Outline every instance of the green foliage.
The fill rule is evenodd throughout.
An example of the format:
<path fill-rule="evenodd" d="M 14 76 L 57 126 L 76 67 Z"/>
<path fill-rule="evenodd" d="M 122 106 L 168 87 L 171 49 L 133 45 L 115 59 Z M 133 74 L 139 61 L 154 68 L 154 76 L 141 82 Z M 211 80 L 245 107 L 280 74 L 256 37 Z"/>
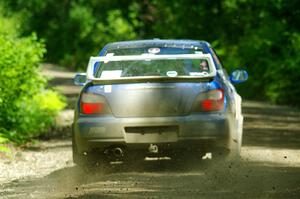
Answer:
<path fill-rule="evenodd" d="M 14 112 L 9 112 L 7 116 L 15 119 L 14 121 L 10 121 L 15 128 L 8 131 L 7 130 L 6 137 L 15 142 L 19 144 L 29 140 L 34 137 L 39 135 L 45 132 L 49 126 L 50 126 L 55 122 L 54 119 L 58 112 L 63 108 L 64 108 L 65 104 L 61 98 L 56 92 L 52 91 L 46 91 L 36 94 L 31 98 L 24 97 L 24 99 L 20 101 L 18 100 L 15 105 L 18 111 Z"/>
<path fill-rule="evenodd" d="M 10 149 L 3 144 L 7 143 L 9 140 L 6 138 L 2 136 L 4 135 L 1 135 L 1 127 L 0 130 L 0 152 L 9 153 L 10 151 Z"/>
<path fill-rule="evenodd" d="M 245 0 L 241 1 L 233 0 L 196 1 L 192 0 L 147 0 L 143 1 L 133 0 L 100 0 L 96 1 L 70 0 L 63 1 L 43 0 L 28 1 L 18 0 L 2 0 L 5 8 L 23 19 L 22 30 L 25 35 L 35 30 L 40 38 L 44 38 L 48 52 L 47 57 L 48 61 L 60 63 L 73 67 L 78 66 L 82 68 L 86 65 L 88 57 L 96 54 L 107 42 L 143 38 L 184 38 L 206 40 L 212 43 L 222 58 L 224 66 L 230 71 L 236 68 L 244 68 L 249 71 L 250 77 L 248 82 L 237 87 L 243 96 L 252 99 L 268 100 L 278 103 L 286 103 L 296 105 L 300 104 L 298 99 L 294 97 L 300 90 L 295 83 L 299 78 L 299 42 L 300 28 L 299 24 L 300 18 L 300 1 L 296 0 L 285 1 L 279 0 Z"/>
<path fill-rule="evenodd" d="M 82 68 L 86 66 L 87 58 L 87 54 L 92 55 L 97 55 L 101 47 L 98 46 L 103 46 L 107 43 L 119 40 L 128 40 L 136 38 L 136 35 L 133 28 L 126 19 L 123 18 L 120 10 L 112 10 L 107 13 L 106 19 L 101 22 L 99 22 L 91 15 L 92 11 L 87 8 L 78 6 L 74 6 L 70 11 L 70 20 L 69 24 L 72 28 L 75 41 L 70 42 L 71 45 L 67 48 L 65 52 L 66 52 L 61 60 L 61 64 L 65 65 L 74 66 L 79 63 Z M 68 28 L 67 32 L 71 31 Z"/>
<path fill-rule="evenodd" d="M 28 1 L 5 0 L 5 8 L 13 13 L 17 13 L 22 16 L 23 20 L 22 27 L 24 35 L 32 31 L 37 32 L 38 36 L 45 39 L 45 43 L 47 47 L 47 57 L 48 61 L 59 63 L 71 67 L 76 67 L 85 68 L 89 55 L 97 55 L 102 47 L 109 42 L 119 40 L 128 40 L 137 38 L 134 28 L 134 24 L 130 23 L 129 20 L 135 20 L 135 26 L 139 23 L 133 18 L 137 17 L 134 6 L 131 6 L 131 14 L 124 17 L 125 9 L 129 1 L 125 1 L 121 3 L 114 1 L 84 1 L 80 0 L 64 1 L 55 1 L 49 0 L 41 1 L 37 0 L 28 2 Z"/>
<path fill-rule="evenodd" d="M 49 125 L 53 124 L 53 118 L 64 105 L 59 96 L 55 92 L 44 90 L 46 81 L 38 72 L 38 67 L 45 51 L 44 45 L 37 38 L 35 34 L 27 37 L 18 37 L 18 34 L 12 30 L 12 27 L 17 27 L 14 20 L 0 16 L 0 24 L 4 25 L 0 27 L 0 99 L 0 141 L 3 142 L 8 140 L 20 144 L 29 140 L 33 137 L 43 132 Z"/>
<path fill-rule="evenodd" d="M 0 127 L 0 156 L 2 152 L 3 153 L 7 155 L 8 154 L 11 152 L 10 148 L 5 145 L 10 141 L 5 137 L 4 136 L 5 129 L 4 129 Z"/>

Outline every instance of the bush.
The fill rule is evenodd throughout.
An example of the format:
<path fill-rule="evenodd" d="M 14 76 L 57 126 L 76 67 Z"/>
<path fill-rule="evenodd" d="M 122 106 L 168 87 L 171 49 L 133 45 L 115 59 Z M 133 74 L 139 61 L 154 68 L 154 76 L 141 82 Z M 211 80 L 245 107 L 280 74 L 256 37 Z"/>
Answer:
<path fill-rule="evenodd" d="M 35 34 L 28 37 L 18 37 L 17 32 L 3 31 L 8 27 L 17 27 L 11 24 L 15 22 L 15 21 L 0 16 L 0 24 L 5 26 L 0 26 L 0 100 L 0 137 L 2 141 L 7 139 L 16 143 L 21 144 L 29 140 L 33 137 L 40 134 L 52 124 L 53 124 L 53 118 L 58 111 L 64 107 L 64 104 L 57 93 L 45 90 L 46 81 L 38 72 L 38 66 L 45 52 L 44 45 L 37 38 Z"/>
<path fill-rule="evenodd" d="M 10 151 L 9 148 L 8 148 L 3 144 L 6 143 L 8 140 L 9 139 L 2 137 L 1 132 L 1 128 L 0 130 L 0 153 L 3 152 L 9 153 L 8 152 Z"/>
<path fill-rule="evenodd" d="M 29 31 L 36 31 L 40 38 L 44 38 L 47 49 L 47 53 L 46 57 L 49 62 L 55 62 L 70 67 L 79 67 L 83 68 L 87 63 L 89 56 L 98 54 L 102 47 L 109 42 L 119 40 L 128 40 L 137 38 L 134 22 L 138 24 L 136 17 L 137 11 L 132 8 L 129 14 L 121 8 L 128 8 L 130 1 L 121 2 L 111 1 L 84 1 L 80 0 L 66 1 L 55 1 L 51 0 L 37 1 L 24 1 L 6 0 L 4 5 L 7 11 L 21 16 L 22 30 L 25 34 Z"/>
<path fill-rule="evenodd" d="M 109 0 L 88 1 L 78 0 L 67 1 L 39 0 L 32 1 L 16 0 L 2 0 L 6 12 L 17 16 L 17 20 L 22 22 L 22 35 L 35 30 L 40 37 L 44 38 L 47 48 L 47 61 L 73 67 L 85 65 L 89 56 L 94 55 L 108 42 L 141 38 L 185 38 L 205 40 L 212 42 L 221 56 L 224 64 L 230 73 L 234 68 L 245 68 L 249 73 L 249 81 L 236 87 L 244 98 L 269 101 L 286 104 L 300 106 L 299 100 L 296 96 L 300 93 L 300 89 L 297 85 L 300 75 L 299 67 L 300 61 L 300 27 L 298 22 L 300 18 L 299 9 L 300 1 L 248 0 L 239 1 L 235 0 L 198 1 L 186 0 L 170 0 L 166 1 L 150 0 L 141 1 L 133 0 Z M 10 26 L 9 32 L 13 32 L 14 26 Z"/>

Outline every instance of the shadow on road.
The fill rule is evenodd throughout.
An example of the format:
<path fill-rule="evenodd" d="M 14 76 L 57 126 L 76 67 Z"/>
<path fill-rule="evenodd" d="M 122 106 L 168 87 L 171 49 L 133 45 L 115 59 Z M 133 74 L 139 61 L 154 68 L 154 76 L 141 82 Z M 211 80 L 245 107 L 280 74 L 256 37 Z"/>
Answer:
<path fill-rule="evenodd" d="M 293 108 L 282 106 L 274 106 L 263 103 L 255 102 L 246 102 L 243 104 L 244 120 L 244 125 L 243 146 L 258 146 L 271 148 L 292 149 L 300 149 L 300 111 Z"/>
<path fill-rule="evenodd" d="M 298 149 L 300 148 L 300 134 L 299 130 L 285 130 L 285 131 L 273 129 L 263 128 L 252 128 L 244 131 L 245 134 L 244 139 L 243 145 L 248 146 L 259 146 L 273 148 Z"/>

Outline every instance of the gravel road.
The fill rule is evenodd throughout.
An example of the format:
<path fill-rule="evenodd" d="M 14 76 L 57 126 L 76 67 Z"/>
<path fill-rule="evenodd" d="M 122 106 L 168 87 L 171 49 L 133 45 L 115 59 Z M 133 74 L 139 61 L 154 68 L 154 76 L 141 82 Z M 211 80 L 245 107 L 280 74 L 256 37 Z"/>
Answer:
<path fill-rule="evenodd" d="M 242 162 L 232 164 L 217 162 L 208 159 L 197 162 L 193 161 L 183 163 L 179 165 L 169 160 L 149 160 L 135 163 L 131 165 L 116 164 L 106 168 L 97 168 L 92 171 L 85 172 L 72 163 L 71 152 L 71 143 L 68 128 L 63 127 L 70 124 L 72 116 L 72 110 L 67 110 L 63 112 L 60 119 L 63 131 L 53 132 L 53 136 L 47 137 L 48 140 L 43 140 L 36 144 L 21 150 L 14 148 L 9 157 L 0 156 L 0 198 L 75 198 L 80 199 L 93 198 L 171 198 L 250 198 L 257 198 L 261 199 L 270 198 L 300 198 L 300 112 L 288 107 L 276 106 L 260 102 L 244 102 L 243 107 L 245 119 L 244 130 L 244 137 L 242 149 Z M 59 72 L 60 79 L 68 80 L 72 75 L 68 73 Z"/>

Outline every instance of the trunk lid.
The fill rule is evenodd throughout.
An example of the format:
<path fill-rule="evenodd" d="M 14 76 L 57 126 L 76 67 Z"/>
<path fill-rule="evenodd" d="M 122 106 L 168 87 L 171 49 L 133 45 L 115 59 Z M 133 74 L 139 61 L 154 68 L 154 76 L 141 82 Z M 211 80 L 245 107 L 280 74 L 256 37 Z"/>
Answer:
<path fill-rule="evenodd" d="M 124 84 L 102 85 L 94 85 L 88 88 L 88 91 L 97 94 L 99 94 L 105 97 L 114 117 L 150 117 L 173 116 L 181 116 L 189 114 L 191 110 L 194 101 L 199 94 L 208 90 L 210 83 L 206 82 L 192 82 L 170 83 L 163 83 L 154 82 L 150 83 L 136 83 Z"/>

